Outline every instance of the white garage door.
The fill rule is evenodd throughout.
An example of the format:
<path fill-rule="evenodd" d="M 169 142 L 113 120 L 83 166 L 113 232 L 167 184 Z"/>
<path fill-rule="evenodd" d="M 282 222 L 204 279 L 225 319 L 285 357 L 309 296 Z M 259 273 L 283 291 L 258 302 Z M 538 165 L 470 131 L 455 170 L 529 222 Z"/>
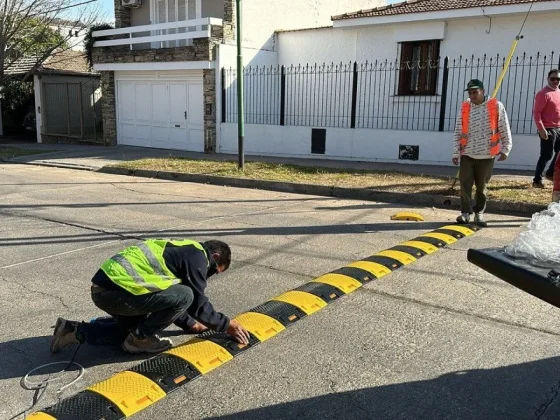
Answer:
<path fill-rule="evenodd" d="M 203 93 L 202 76 L 199 80 L 117 80 L 118 133 L 118 144 L 148 147 L 204 152 Z"/>

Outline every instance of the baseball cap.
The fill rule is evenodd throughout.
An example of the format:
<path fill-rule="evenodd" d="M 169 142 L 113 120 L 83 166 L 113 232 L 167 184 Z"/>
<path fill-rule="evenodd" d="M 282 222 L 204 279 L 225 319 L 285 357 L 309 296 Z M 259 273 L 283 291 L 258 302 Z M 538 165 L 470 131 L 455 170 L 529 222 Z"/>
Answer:
<path fill-rule="evenodd" d="M 467 91 L 470 89 L 484 89 L 484 87 L 483 82 L 477 79 L 473 79 L 468 82 L 467 86 L 468 87 L 464 90 Z"/>

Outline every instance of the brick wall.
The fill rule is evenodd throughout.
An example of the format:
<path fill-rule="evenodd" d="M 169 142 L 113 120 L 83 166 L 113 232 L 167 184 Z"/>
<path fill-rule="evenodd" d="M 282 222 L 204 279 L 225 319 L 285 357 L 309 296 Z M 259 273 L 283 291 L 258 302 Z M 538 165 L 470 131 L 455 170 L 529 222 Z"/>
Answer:
<path fill-rule="evenodd" d="M 226 44 L 235 44 L 236 36 L 236 29 L 235 0 L 224 0 L 224 8 L 223 31 L 223 42 Z"/>
<path fill-rule="evenodd" d="M 117 145 L 117 140 L 116 108 L 115 95 L 115 87 L 114 72 L 110 71 L 102 71 L 101 74 L 102 104 L 103 134 L 103 140 L 105 145 Z"/>
<path fill-rule="evenodd" d="M 204 147 L 205 153 L 216 153 L 216 117 L 217 113 L 216 106 L 216 71 L 213 69 L 205 69 L 203 72 L 203 95 L 204 117 L 204 143 L 205 141 Z"/>
<path fill-rule="evenodd" d="M 122 6 L 121 0 L 114 0 L 115 24 L 115 28 L 122 28 L 131 26 L 131 13 L 130 8 L 126 8 Z"/>

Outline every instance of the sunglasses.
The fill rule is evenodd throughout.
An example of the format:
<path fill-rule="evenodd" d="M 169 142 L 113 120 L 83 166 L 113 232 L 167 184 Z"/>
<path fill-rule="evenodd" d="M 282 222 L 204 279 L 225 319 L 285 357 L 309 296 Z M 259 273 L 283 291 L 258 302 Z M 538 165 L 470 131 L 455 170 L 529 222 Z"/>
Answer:
<path fill-rule="evenodd" d="M 560 81 L 560 77 L 550 77 L 549 80 L 554 82 L 559 81 Z"/>

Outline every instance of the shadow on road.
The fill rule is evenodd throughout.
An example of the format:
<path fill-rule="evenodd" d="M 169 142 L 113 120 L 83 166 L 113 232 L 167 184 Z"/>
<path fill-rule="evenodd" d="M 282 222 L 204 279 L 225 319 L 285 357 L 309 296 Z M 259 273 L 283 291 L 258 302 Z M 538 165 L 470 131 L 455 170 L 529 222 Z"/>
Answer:
<path fill-rule="evenodd" d="M 370 419 L 381 420 L 436 419 L 463 420 L 525 419 L 556 420 L 560 418 L 560 406 L 558 397 L 560 390 L 560 356 L 537 361 L 493 369 L 480 369 L 448 373 L 429 380 L 399 383 L 344 392 L 337 392 L 312 398 L 289 402 L 218 417 L 205 417 L 218 420 L 331 419 Z M 332 387 L 336 392 L 336 384 Z"/>

